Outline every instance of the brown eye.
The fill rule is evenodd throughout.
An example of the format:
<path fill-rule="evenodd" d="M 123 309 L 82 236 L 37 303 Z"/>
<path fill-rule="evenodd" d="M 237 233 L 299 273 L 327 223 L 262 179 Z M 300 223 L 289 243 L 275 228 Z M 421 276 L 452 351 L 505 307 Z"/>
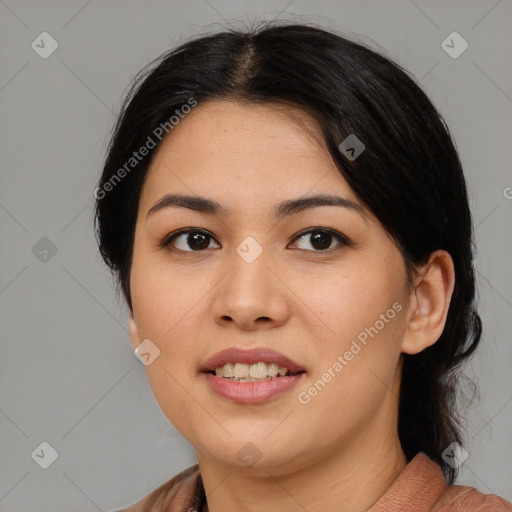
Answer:
<path fill-rule="evenodd" d="M 326 252 L 333 248 L 331 246 L 333 242 L 338 242 L 338 245 L 345 246 L 349 246 L 353 244 L 347 237 L 336 231 L 325 228 L 316 228 L 302 233 L 294 240 L 305 241 L 305 245 L 309 244 L 313 248 L 313 252 Z M 301 250 L 312 250 L 307 247 L 302 247 Z"/>
<path fill-rule="evenodd" d="M 203 252 L 210 248 L 219 248 L 220 245 L 211 246 L 211 242 L 216 240 L 209 233 L 203 230 L 188 228 L 177 231 L 166 237 L 159 245 L 163 248 L 167 248 L 172 251 L 178 251 L 191 253 L 196 252 Z M 346 236 L 336 231 L 329 228 L 315 228 L 301 233 L 293 239 L 304 243 L 305 247 L 299 247 L 300 250 L 305 250 L 311 252 L 329 252 L 336 249 L 339 246 L 352 246 L 353 244 Z"/>
<path fill-rule="evenodd" d="M 185 229 L 173 234 L 165 239 L 160 245 L 163 247 L 167 247 L 171 244 L 174 251 L 174 249 L 186 252 L 199 252 L 209 248 L 213 237 L 205 231 L 194 229 Z"/>

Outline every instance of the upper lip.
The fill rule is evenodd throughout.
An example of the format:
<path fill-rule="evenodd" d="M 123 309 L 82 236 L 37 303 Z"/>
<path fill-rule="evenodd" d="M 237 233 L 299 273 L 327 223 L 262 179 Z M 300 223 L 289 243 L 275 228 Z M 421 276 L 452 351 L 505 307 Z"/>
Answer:
<path fill-rule="evenodd" d="M 254 364 L 259 362 L 274 363 L 281 367 L 286 367 L 292 373 L 302 372 L 306 370 L 294 361 L 282 354 L 272 349 L 263 347 L 259 348 L 244 349 L 240 348 L 232 347 L 216 353 L 208 359 L 201 369 L 202 372 L 209 372 L 214 371 L 217 367 L 222 366 L 227 363 L 239 363 Z"/>

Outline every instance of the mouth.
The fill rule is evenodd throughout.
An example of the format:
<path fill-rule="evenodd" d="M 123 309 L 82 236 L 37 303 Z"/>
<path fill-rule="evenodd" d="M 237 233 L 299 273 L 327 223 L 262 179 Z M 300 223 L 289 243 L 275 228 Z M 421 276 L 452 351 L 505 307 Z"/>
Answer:
<path fill-rule="evenodd" d="M 274 362 L 268 363 L 261 361 L 253 364 L 242 363 L 238 362 L 234 363 L 230 362 L 218 366 L 213 370 L 208 373 L 236 382 L 259 382 L 276 378 L 287 377 L 305 373 L 304 370 L 292 372 L 286 367 Z"/>
<path fill-rule="evenodd" d="M 242 349 L 232 348 L 219 352 L 210 358 L 201 369 L 204 376 L 212 391 L 226 399 L 237 402 L 250 403 L 259 403 L 264 402 L 290 389 L 303 379 L 307 373 L 305 369 L 284 355 L 270 349 Z"/>

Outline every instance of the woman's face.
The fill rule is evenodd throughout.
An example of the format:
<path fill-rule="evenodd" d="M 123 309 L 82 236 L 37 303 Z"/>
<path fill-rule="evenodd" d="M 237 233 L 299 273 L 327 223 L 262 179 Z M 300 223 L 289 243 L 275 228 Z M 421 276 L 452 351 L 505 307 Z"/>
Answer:
<path fill-rule="evenodd" d="M 192 443 L 200 459 L 243 468 L 251 457 L 258 467 L 275 469 L 275 474 L 307 466 L 341 451 L 357 450 L 371 456 L 377 442 L 396 435 L 397 396 L 400 377 L 400 347 L 406 323 L 407 290 L 405 268 L 401 254 L 377 220 L 364 209 L 336 167 L 318 135 L 313 121 L 305 113 L 270 104 L 265 106 L 222 101 L 200 103 L 174 127 L 153 158 L 141 192 L 135 235 L 130 289 L 133 305 L 132 346 L 149 338 L 161 353 L 146 369 L 151 388 L 163 412 L 182 435 Z M 221 350 L 239 348 L 243 355 L 227 356 L 231 363 L 252 362 L 242 356 L 250 349 L 272 349 L 296 363 L 305 371 L 296 377 L 278 377 L 261 382 L 234 382 L 202 371 L 209 359 Z M 224 211 L 212 213 L 160 202 L 169 194 L 205 197 L 220 204 Z M 275 216 L 279 204 L 320 195 L 339 196 L 356 206 L 325 205 L 283 209 Z M 254 355 L 270 366 L 277 355 Z M 172 233 L 186 228 L 192 230 L 169 241 Z M 277 394 L 267 391 L 276 384 Z M 326 230 L 341 234 L 340 240 Z M 232 371 L 245 371 L 243 364 Z"/>

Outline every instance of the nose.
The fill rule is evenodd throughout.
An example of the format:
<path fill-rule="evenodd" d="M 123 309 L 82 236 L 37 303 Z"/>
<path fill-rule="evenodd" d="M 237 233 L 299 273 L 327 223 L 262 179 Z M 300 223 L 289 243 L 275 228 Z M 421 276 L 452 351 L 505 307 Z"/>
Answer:
<path fill-rule="evenodd" d="M 216 294 L 212 307 L 212 312 L 215 322 L 223 327 L 230 323 L 235 324 L 241 329 L 250 331 L 263 328 L 268 329 L 282 325 L 289 319 L 290 309 L 289 305 L 292 294 L 289 290 L 277 276 L 279 272 L 273 259 L 266 254 L 265 249 L 255 261 L 247 262 L 235 252 L 231 261 L 231 269 L 214 289 Z"/>

